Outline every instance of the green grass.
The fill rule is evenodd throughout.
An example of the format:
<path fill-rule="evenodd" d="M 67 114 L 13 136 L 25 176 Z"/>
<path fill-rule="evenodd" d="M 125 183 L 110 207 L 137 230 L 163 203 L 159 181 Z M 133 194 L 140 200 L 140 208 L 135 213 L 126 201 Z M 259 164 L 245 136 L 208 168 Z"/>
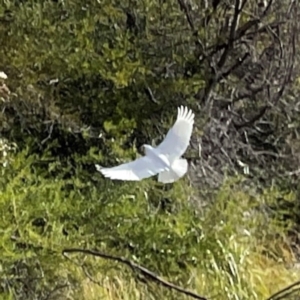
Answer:
<path fill-rule="evenodd" d="M 195 210 L 188 199 L 196 197 L 195 190 L 187 185 L 185 180 L 178 181 L 169 191 L 152 179 L 136 183 L 113 183 L 96 174 L 99 183 L 93 184 L 78 174 L 69 179 L 45 178 L 34 166 L 38 158 L 27 157 L 22 153 L 14 156 L 8 167 L 1 169 L 0 190 L 0 205 L 1 217 L 0 224 L 1 277 L 8 283 L 1 293 L 1 299 L 10 299 L 18 293 L 28 293 L 27 298 L 41 297 L 52 291 L 57 299 L 174 299 L 189 299 L 173 291 L 171 291 L 152 282 L 142 283 L 131 269 L 118 263 L 83 255 L 71 255 L 72 262 L 61 255 L 62 249 L 72 247 L 95 248 L 108 253 L 125 257 L 151 270 L 163 278 L 206 297 L 216 299 L 263 299 L 299 278 L 299 271 L 290 267 L 295 260 L 285 237 L 287 225 L 274 218 L 270 219 L 261 207 L 273 203 L 280 192 L 273 188 L 255 196 L 241 190 L 238 179 L 228 180 L 202 210 Z M 26 291 L 25 284 L 19 277 L 29 279 L 30 289 Z M 294 200 L 294 194 L 280 195 L 290 201 Z M 54 287 L 60 287 L 57 291 L 53 292 Z M 197 199 L 204 202 L 209 199 Z"/>

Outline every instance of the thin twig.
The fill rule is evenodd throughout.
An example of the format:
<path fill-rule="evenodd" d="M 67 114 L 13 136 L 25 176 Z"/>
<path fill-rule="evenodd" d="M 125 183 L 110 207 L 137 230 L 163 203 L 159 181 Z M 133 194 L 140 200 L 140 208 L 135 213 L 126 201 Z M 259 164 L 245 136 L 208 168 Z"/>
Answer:
<path fill-rule="evenodd" d="M 294 283 L 275 293 L 265 300 L 273 300 L 286 299 L 287 294 L 290 295 L 295 292 L 300 291 L 300 281 L 298 281 Z M 298 287 L 295 289 L 293 288 Z"/>
<path fill-rule="evenodd" d="M 208 299 L 206 298 L 201 296 L 191 291 L 185 289 L 179 286 L 169 282 L 159 277 L 158 275 L 144 267 L 137 264 L 123 257 L 116 256 L 97 251 L 93 250 L 76 248 L 71 248 L 69 249 L 64 249 L 62 253 L 65 257 L 70 258 L 65 254 L 70 253 L 83 253 L 89 255 L 91 255 L 102 258 L 116 261 L 124 264 L 128 266 L 133 270 L 137 270 L 141 272 L 143 275 L 160 284 L 170 289 L 173 289 L 179 292 L 191 297 L 195 299 L 206 300 Z"/>

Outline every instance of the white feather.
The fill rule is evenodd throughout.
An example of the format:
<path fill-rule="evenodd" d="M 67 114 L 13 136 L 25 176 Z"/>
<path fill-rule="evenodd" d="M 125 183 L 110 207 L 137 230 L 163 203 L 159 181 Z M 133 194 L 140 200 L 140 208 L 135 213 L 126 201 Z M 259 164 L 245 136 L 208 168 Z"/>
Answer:
<path fill-rule="evenodd" d="M 186 107 L 180 106 L 178 110 L 177 120 L 173 126 L 168 132 L 165 138 L 161 144 L 156 148 L 158 150 L 166 155 L 168 155 L 172 158 L 176 159 L 181 157 L 185 152 L 189 144 L 193 128 L 194 120 L 194 113 Z"/>
<path fill-rule="evenodd" d="M 182 158 L 174 161 L 172 165 L 170 170 L 162 171 L 164 172 L 159 173 L 158 177 L 158 181 L 164 183 L 171 183 L 179 179 L 185 175 L 187 171 L 188 167 L 188 163 L 186 159 L 182 159 Z"/>
<path fill-rule="evenodd" d="M 144 156 L 133 161 L 128 163 L 122 164 L 118 166 L 110 168 L 103 168 L 96 164 L 96 169 L 100 172 L 106 177 L 113 179 L 132 181 L 137 181 L 153 176 L 166 169 L 165 165 L 159 160 L 152 159 L 148 156 Z"/>

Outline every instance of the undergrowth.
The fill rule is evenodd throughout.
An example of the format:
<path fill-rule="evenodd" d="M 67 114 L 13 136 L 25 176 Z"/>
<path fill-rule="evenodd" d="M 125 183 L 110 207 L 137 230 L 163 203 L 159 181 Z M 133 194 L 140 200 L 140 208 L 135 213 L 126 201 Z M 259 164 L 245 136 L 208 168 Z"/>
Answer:
<path fill-rule="evenodd" d="M 288 201 L 293 201 L 296 195 L 279 193 L 274 187 L 259 194 L 243 192 L 238 185 L 242 179 L 228 179 L 203 210 L 196 209 L 188 199 L 196 192 L 182 180 L 167 188 L 159 184 L 153 179 L 135 183 L 121 183 L 103 179 L 98 173 L 92 174 L 97 182 L 86 181 L 77 174 L 67 179 L 41 176 L 39 169 L 35 167 L 41 158 L 29 156 L 24 152 L 10 155 L 10 164 L 1 169 L 0 189 L 1 231 L 1 299 L 43 299 L 48 295 L 57 299 L 157 299 L 188 298 L 138 276 L 125 266 L 98 258 L 73 255 L 69 260 L 62 255 L 63 248 L 87 248 L 125 257 L 149 269 L 164 278 L 208 298 L 221 299 L 264 299 L 274 292 L 297 279 L 300 273 L 291 268 L 294 258 L 285 237 L 289 225 L 275 218 L 265 209 L 280 195 Z M 209 199 L 198 199 L 205 202 Z"/>

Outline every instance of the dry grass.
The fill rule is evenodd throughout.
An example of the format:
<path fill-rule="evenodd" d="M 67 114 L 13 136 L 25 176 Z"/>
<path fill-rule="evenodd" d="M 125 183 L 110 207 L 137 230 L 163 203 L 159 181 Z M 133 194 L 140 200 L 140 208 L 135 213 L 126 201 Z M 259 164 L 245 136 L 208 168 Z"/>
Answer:
<path fill-rule="evenodd" d="M 210 299 L 255 299 L 266 299 L 271 295 L 284 287 L 293 283 L 300 279 L 300 270 L 287 267 L 286 263 L 275 262 L 275 261 L 257 253 L 249 254 L 246 262 L 247 268 L 238 275 L 247 280 L 247 284 L 243 284 L 233 281 L 229 290 L 228 285 L 228 278 L 218 272 L 205 269 L 192 269 L 190 272 L 190 279 L 184 287 Z M 149 286 L 143 283 L 138 282 L 132 278 L 123 277 L 121 273 L 109 278 L 100 273 L 94 278 L 102 284 L 97 284 L 84 276 L 82 276 L 82 299 L 91 300 L 101 299 L 110 300 L 122 299 L 126 300 L 143 299 L 160 299 L 171 299 L 171 295 L 163 288 L 157 286 L 153 283 L 149 281 Z M 172 292 L 173 298 L 184 299 L 193 299 L 184 296 L 176 292 Z M 292 256 L 286 260 L 292 262 Z M 168 278 L 171 282 L 173 278 Z M 169 297 L 165 297 L 168 293 Z"/>

